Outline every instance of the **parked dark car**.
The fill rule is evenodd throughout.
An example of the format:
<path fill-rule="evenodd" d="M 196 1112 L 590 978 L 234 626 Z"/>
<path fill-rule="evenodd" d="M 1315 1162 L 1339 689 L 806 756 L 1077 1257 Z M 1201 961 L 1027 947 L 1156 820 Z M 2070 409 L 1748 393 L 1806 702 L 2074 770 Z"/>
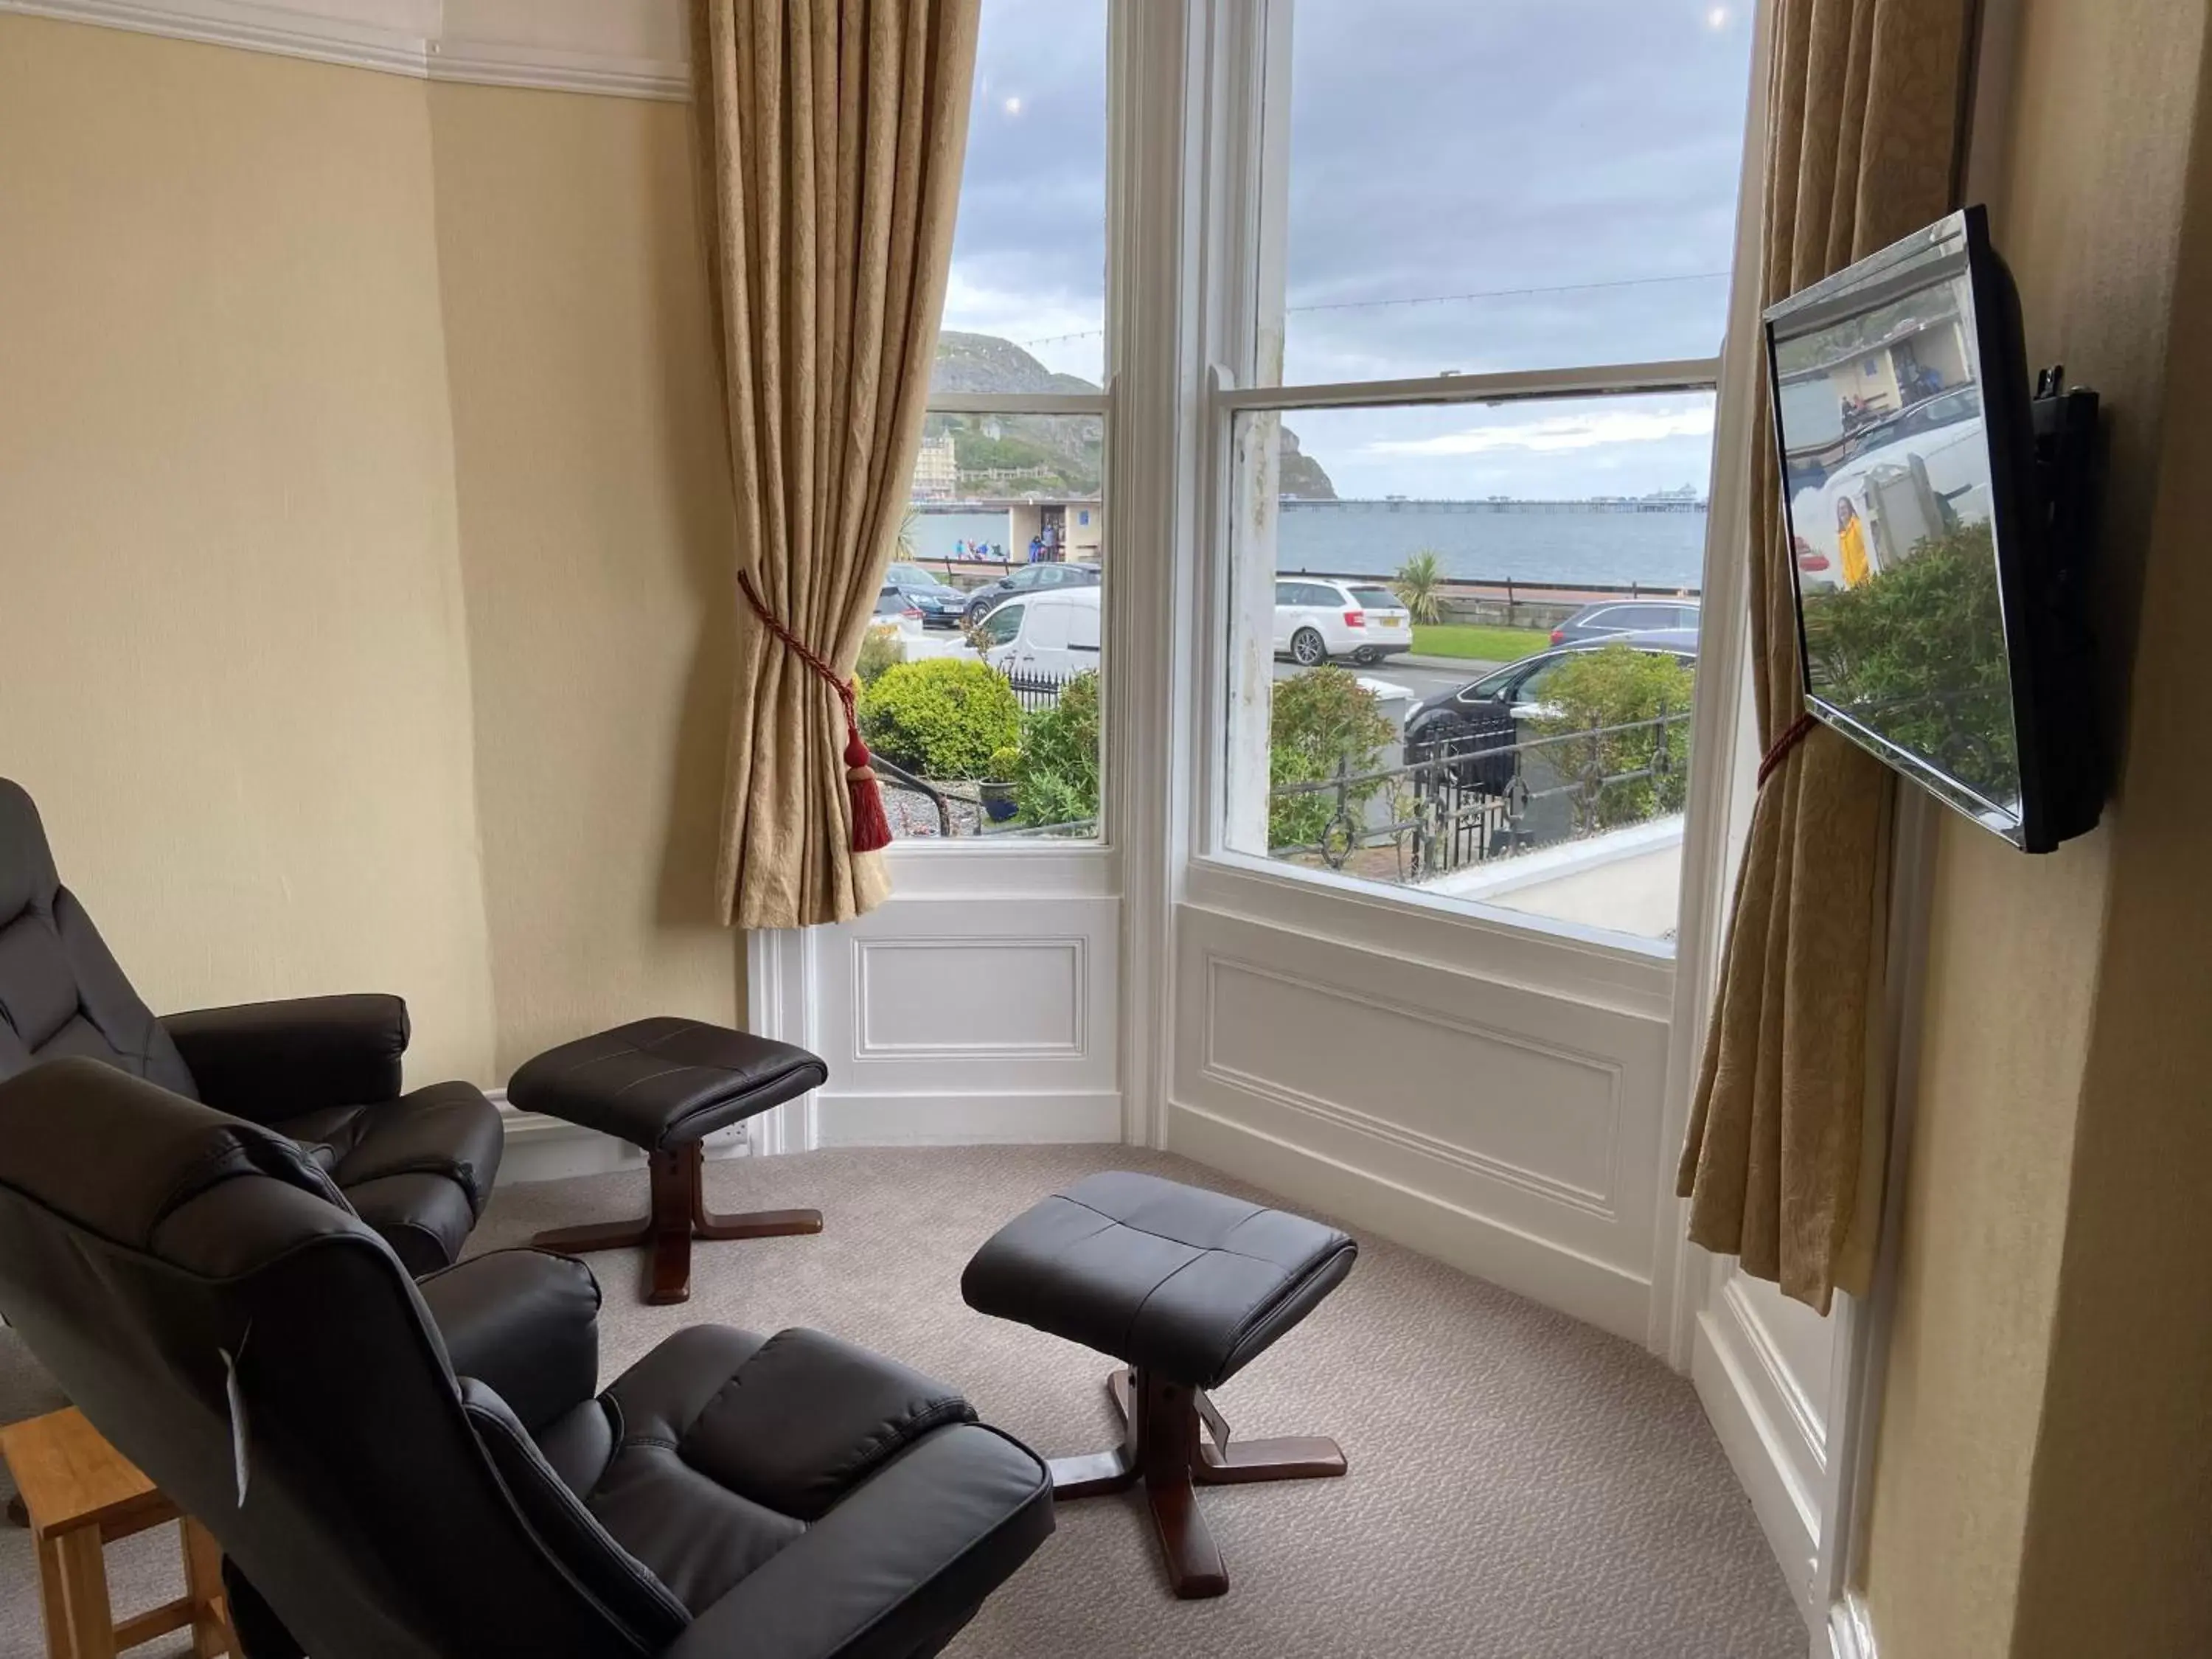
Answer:
<path fill-rule="evenodd" d="M 1670 629 L 1603 636 L 1530 654 L 1452 691 L 1423 700 L 1408 711 L 1403 729 L 1407 760 L 1413 762 L 1449 752 L 1463 757 L 1452 769 L 1461 784 L 1502 794 L 1512 783 L 1519 769 L 1516 750 L 1522 721 L 1542 707 L 1546 681 L 1561 666 L 1583 654 L 1615 644 L 1669 655 L 1693 668 L 1698 656 L 1698 634 L 1694 629 Z"/>
<path fill-rule="evenodd" d="M 885 575 L 886 585 L 897 589 L 908 606 L 919 611 L 925 628 L 957 629 L 961 624 L 967 597 L 963 592 L 927 572 L 922 566 L 907 562 L 891 563 Z"/>
<path fill-rule="evenodd" d="M 878 621 L 919 623 L 922 622 L 922 613 L 907 599 L 900 587 L 887 582 L 880 590 L 873 614 Z"/>
<path fill-rule="evenodd" d="M 1042 562 L 1018 567 L 1007 575 L 968 593 L 963 615 L 965 623 L 973 626 L 1001 601 L 1018 594 L 1058 587 L 1097 585 L 1101 579 L 1100 568 L 1094 564 L 1064 562 Z"/>
<path fill-rule="evenodd" d="M 1639 599 L 1605 602 L 1583 607 L 1550 633 L 1553 646 L 1568 645 L 1588 640 L 1636 632 L 1680 629 L 1694 631 L 1699 624 L 1700 609 L 1698 601 Z"/>

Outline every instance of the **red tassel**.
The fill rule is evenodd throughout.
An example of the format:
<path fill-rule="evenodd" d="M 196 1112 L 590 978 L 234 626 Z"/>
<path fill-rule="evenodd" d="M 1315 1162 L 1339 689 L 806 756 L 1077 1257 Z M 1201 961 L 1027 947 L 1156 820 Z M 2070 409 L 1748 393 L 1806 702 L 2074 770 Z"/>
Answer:
<path fill-rule="evenodd" d="M 890 845 L 892 836 L 877 776 L 871 765 L 871 753 L 856 727 L 848 726 L 848 741 L 844 752 L 853 825 L 852 846 L 857 853 L 879 850 Z"/>
<path fill-rule="evenodd" d="M 854 684 L 839 677 L 828 661 L 810 648 L 766 605 L 745 571 L 738 572 L 738 586 L 763 624 L 836 693 L 842 705 L 849 738 L 844 751 L 853 830 L 852 847 L 857 852 L 878 851 L 890 845 L 892 835 L 869 750 L 858 728 Z"/>

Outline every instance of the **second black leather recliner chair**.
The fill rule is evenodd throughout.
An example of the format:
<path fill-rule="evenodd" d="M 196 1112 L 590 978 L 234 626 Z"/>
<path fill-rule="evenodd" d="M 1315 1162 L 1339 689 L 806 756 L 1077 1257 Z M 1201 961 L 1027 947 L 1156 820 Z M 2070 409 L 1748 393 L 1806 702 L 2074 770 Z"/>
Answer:
<path fill-rule="evenodd" d="M 532 1251 L 493 1252 L 416 1283 L 295 1144 L 99 1063 L 64 1058 L 0 1083 L 0 1310 L 97 1428 L 219 1540 L 248 1659 L 920 1659 L 936 1653 L 1053 1528 L 1049 1476 L 1031 1452 L 977 1422 L 959 1395 L 902 1366 L 814 1332 L 768 1337 L 706 1325 L 678 1331 L 596 1395 L 598 1287 L 580 1262 Z"/>
<path fill-rule="evenodd" d="M 490 1193 L 503 1148 L 498 1111 L 473 1085 L 449 1081 L 402 1093 L 402 1060 L 410 1031 L 404 1002 L 386 994 L 313 997 L 155 1017 L 131 985 L 76 897 L 61 883 L 35 805 L 18 784 L 0 778 L 0 1079 L 43 1060 L 74 1055 L 97 1059 L 185 1097 L 271 1127 L 301 1144 L 416 1273 L 453 1262 Z"/>

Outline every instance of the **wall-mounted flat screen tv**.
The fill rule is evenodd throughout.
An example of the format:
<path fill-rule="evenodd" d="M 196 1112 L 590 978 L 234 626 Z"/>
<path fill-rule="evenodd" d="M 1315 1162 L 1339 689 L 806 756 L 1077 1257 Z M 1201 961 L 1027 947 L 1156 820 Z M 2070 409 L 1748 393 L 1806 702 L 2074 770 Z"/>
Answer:
<path fill-rule="evenodd" d="M 2100 802 L 2085 652 L 2069 535 L 2055 534 L 2048 477 L 2038 479 L 2036 425 L 2067 400 L 2031 398 L 2015 289 L 1990 243 L 1981 209 L 1959 212 L 1772 307 L 1765 314 L 1771 381 L 1808 711 L 1964 814 L 2027 850 L 2041 851 L 2094 823 Z"/>

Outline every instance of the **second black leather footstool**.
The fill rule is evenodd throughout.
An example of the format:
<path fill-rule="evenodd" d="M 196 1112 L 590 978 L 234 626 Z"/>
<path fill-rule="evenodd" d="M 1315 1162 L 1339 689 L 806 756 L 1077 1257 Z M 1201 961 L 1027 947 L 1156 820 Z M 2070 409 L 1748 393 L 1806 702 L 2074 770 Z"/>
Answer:
<path fill-rule="evenodd" d="M 819 1233 L 821 1212 L 804 1208 L 720 1216 L 707 1209 L 703 1189 L 703 1137 L 805 1093 L 827 1081 L 827 1068 L 819 1057 L 793 1046 L 686 1018 L 666 1017 L 641 1020 L 550 1048 L 525 1063 L 511 1079 L 507 1097 L 518 1109 L 562 1119 L 629 1141 L 648 1153 L 650 1206 L 643 1220 L 580 1226 L 539 1233 L 532 1242 L 536 1248 L 571 1254 L 650 1245 L 644 1299 L 653 1304 L 683 1303 L 690 1294 L 690 1242 Z"/>
<path fill-rule="evenodd" d="M 972 1309 L 1068 1339 L 1127 1362 L 1108 1377 L 1109 1394 L 1126 1422 L 1123 1443 L 1103 1454 L 1050 1460 L 1056 1500 L 1123 1491 L 1141 1480 L 1176 1595 L 1187 1599 L 1219 1595 L 1228 1589 L 1222 1558 L 1196 1505 L 1194 1486 L 1344 1475 L 1347 1465 L 1337 1442 L 1316 1437 L 1231 1442 L 1229 1428 L 1205 1392 L 1225 1382 L 1314 1310 L 1351 1270 L 1358 1248 L 1347 1235 L 1307 1218 L 1137 1172 L 1094 1174 L 1015 1218 L 982 1246 L 963 1272 L 963 1297 Z"/>

